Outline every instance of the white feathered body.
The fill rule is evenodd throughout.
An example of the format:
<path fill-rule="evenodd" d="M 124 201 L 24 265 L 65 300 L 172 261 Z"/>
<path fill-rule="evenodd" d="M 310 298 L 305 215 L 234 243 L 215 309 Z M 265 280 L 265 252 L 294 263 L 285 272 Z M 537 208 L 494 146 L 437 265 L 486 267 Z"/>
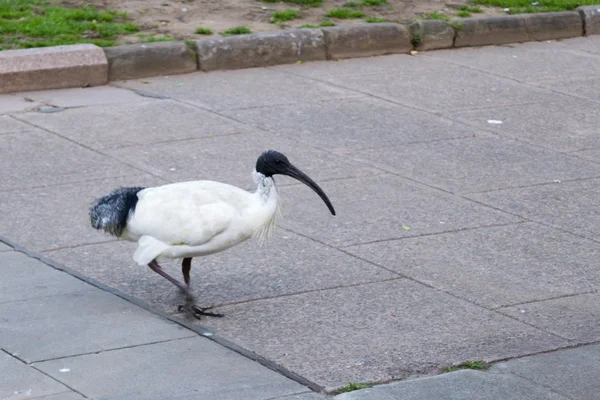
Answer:
<path fill-rule="evenodd" d="M 258 185 L 256 192 L 248 192 L 234 186 L 214 181 L 196 181 L 177 183 L 144 189 L 137 193 L 138 201 L 133 214 L 129 218 L 120 238 L 138 242 L 138 247 L 134 255 L 134 259 L 138 265 L 146 265 L 155 259 L 175 259 L 213 254 L 229 248 L 254 236 L 261 240 L 267 238 L 274 230 L 279 212 L 278 193 L 272 178 L 255 173 L 255 180 Z"/>

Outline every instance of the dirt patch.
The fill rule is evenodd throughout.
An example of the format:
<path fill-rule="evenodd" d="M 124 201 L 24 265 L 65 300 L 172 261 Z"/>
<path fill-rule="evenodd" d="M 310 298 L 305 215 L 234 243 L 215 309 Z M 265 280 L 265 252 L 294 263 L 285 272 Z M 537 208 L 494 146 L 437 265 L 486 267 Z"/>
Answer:
<path fill-rule="evenodd" d="M 275 31 L 288 28 L 293 28 L 308 24 L 317 25 L 325 18 L 328 10 L 342 6 L 348 0 L 325 0 L 320 7 L 305 7 L 283 3 L 269 3 L 258 0 L 129 0 L 125 1 L 113 0 L 91 0 L 93 1 L 68 2 L 72 5 L 94 5 L 100 8 L 109 8 L 127 12 L 132 21 L 140 26 L 140 32 L 135 35 L 125 36 L 119 39 L 119 43 L 129 43 L 142 41 L 149 36 L 158 38 L 167 37 L 179 40 L 198 39 L 206 36 L 193 33 L 198 27 L 210 28 L 216 35 L 230 28 L 243 25 L 248 27 L 254 32 Z M 441 0 L 389 0 L 386 4 L 374 7 L 361 7 L 365 17 L 347 20 L 327 18 L 335 24 L 363 23 L 367 17 L 373 17 L 392 22 L 407 23 L 425 14 L 437 11 L 451 17 L 457 16 L 461 4 L 468 4 L 467 0 L 457 0 L 451 3 Z M 282 24 L 269 23 L 274 12 L 292 8 L 301 12 L 302 17 Z M 481 12 L 472 16 L 498 14 L 498 9 L 482 7 Z"/>

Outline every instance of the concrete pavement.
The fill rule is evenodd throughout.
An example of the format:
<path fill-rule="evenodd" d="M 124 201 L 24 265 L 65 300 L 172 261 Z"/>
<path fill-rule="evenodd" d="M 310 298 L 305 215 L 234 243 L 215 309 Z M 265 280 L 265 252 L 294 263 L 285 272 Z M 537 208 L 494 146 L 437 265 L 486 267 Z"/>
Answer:
<path fill-rule="evenodd" d="M 202 304 L 215 304 L 227 317 L 199 321 L 218 336 L 279 365 L 330 392 L 353 382 L 380 382 L 434 375 L 449 365 L 471 360 L 497 361 L 594 343 L 600 340 L 599 251 L 600 134 L 597 128 L 600 66 L 600 38 L 592 37 L 558 42 L 467 49 L 235 71 L 119 82 L 107 87 L 18 94 L 0 97 L 0 147 L 7 156 L 0 159 L 5 178 L 0 183 L 0 233 L 14 242 L 174 316 L 180 297 L 167 281 L 132 263 L 133 246 L 99 234 L 90 228 L 86 211 L 92 199 L 120 185 L 154 185 L 190 179 L 216 179 L 251 189 L 250 174 L 259 153 L 268 147 L 278 149 L 323 186 L 339 213 L 333 219 L 311 190 L 284 178 L 278 180 L 284 198 L 282 227 L 271 246 L 260 248 L 250 241 L 225 253 L 194 260 L 191 279 Z M 490 383 L 489 375 L 459 373 L 451 375 Z M 565 398 L 587 398 L 574 392 L 556 392 Z M 174 264 L 166 266 L 176 274 L 180 267 Z"/>

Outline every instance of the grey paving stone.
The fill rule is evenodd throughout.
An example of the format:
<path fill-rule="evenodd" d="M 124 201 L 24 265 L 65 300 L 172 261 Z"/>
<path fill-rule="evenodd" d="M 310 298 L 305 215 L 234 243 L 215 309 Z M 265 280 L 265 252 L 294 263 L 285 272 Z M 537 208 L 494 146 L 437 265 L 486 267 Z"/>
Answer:
<path fill-rule="evenodd" d="M 274 235 L 273 242 L 260 248 L 254 240 L 236 246 L 225 252 L 208 257 L 194 257 L 191 272 L 192 284 L 200 305 L 216 305 L 284 295 L 306 291 L 384 280 L 397 277 L 397 275 L 339 251 L 286 231 L 281 230 Z M 131 260 L 136 245 L 123 242 L 112 242 L 103 244 L 64 249 L 46 253 L 48 257 L 93 278 L 116 288 L 168 313 L 174 313 L 182 298 L 178 290 L 170 283 L 148 268 L 138 266 Z M 182 280 L 180 262 L 173 262 L 162 265 L 177 279 Z"/>
<path fill-rule="evenodd" d="M 119 159 L 124 159 L 140 168 L 171 181 L 182 181 L 208 179 L 224 182 L 254 191 L 256 187 L 253 182 L 251 174 L 255 167 L 257 158 L 265 149 L 275 149 L 287 155 L 291 162 L 318 182 L 327 180 L 351 177 L 371 176 L 383 173 L 379 170 L 279 136 L 262 132 L 251 132 L 246 134 L 222 136 L 188 141 L 183 145 L 177 141 L 144 146 L 115 149 L 106 152 Z M 276 179 L 278 185 L 285 185 L 299 182 L 280 174 Z"/>
<path fill-rule="evenodd" d="M 62 294 L 84 292 L 89 291 L 90 286 L 79 280 L 65 273 L 59 271 L 47 265 L 36 259 L 29 257 L 22 253 L 13 251 L 0 254 L 0 270 L 3 278 L 0 282 L 0 303 L 19 301 L 29 299 Z"/>
<path fill-rule="evenodd" d="M 274 361 L 331 390 L 346 385 L 351 381 L 381 381 L 404 378 L 424 372 L 437 371 L 438 366 L 473 359 L 495 360 L 554 348 L 567 342 L 509 318 L 404 279 L 387 282 L 327 290 L 221 307 L 219 311 L 226 313 L 226 318 L 205 320 L 204 324 L 214 328 L 216 333 Z"/>
<path fill-rule="evenodd" d="M 24 301 L 0 304 L 0 313 L 4 316 L 0 322 L 0 345 L 12 354 L 31 362 L 119 348 L 194 336 L 195 333 L 171 322 L 162 319 L 130 303 L 104 291 L 97 289 L 85 292 L 31 299 Z"/>
<path fill-rule="evenodd" d="M 551 80 L 543 81 L 535 84 L 538 86 L 558 92 L 597 102 L 600 102 L 600 84 L 598 81 L 597 77 L 587 77 L 585 78 Z"/>
<path fill-rule="evenodd" d="M 30 131 L 35 129 L 33 126 L 23 123 L 7 115 L 0 115 L 0 134 L 4 134 L 9 133 Z"/>
<path fill-rule="evenodd" d="M 88 210 L 94 200 L 121 186 L 151 186 L 167 183 L 161 179 L 146 175 L 76 183 L 17 191 L 0 192 L 0 225 L 2 229 L 0 233 L 12 241 L 28 249 L 36 251 L 88 243 L 104 242 L 113 238 L 91 228 L 89 220 Z"/>
<path fill-rule="evenodd" d="M 546 102 L 510 107 L 502 107 L 470 111 L 458 112 L 448 116 L 454 119 L 468 123 L 476 127 L 493 130 L 509 137 L 558 151 L 567 152 L 580 150 L 595 147 L 600 147 L 600 134 L 597 129 L 595 112 L 597 104 L 587 101 L 570 98 L 568 101 Z M 489 123 L 490 120 L 495 121 L 501 121 L 502 123 Z"/>
<path fill-rule="evenodd" d="M 307 388 L 285 377 L 204 338 L 198 337 L 189 339 L 75 357 L 35 364 L 40 369 L 90 397 L 97 399 L 141 399 L 150 400 L 203 398 L 212 400 L 257 399 L 272 399 L 288 394 L 300 393 Z M 70 368 L 69 372 L 59 372 L 65 368 Z"/>
<path fill-rule="evenodd" d="M 600 345 L 590 345 L 572 349 L 562 350 L 550 353 L 521 358 L 496 365 L 491 370 L 495 372 L 510 373 L 533 382 L 545 386 L 565 395 L 572 399 L 583 400 L 596 400 L 600 391 L 600 382 L 597 378 L 600 373 Z"/>
<path fill-rule="evenodd" d="M 528 43 L 499 46 L 488 46 L 477 48 L 456 50 L 446 50 L 430 53 L 426 56 L 498 75 L 524 82 L 535 82 L 550 79 L 569 78 L 596 75 L 600 73 L 600 64 L 597 57 L 588 53 L 558 45 L 554 42 L 528 42 Z"/>
<path fill-rule="evenodd" d="M 144 84 L 138 81 L 131 81 L 123 83 L 124 87 L 162 94 L 175 98 L 195 103 L 205 108 L 214 110 L 262 107 L 284 104 L 301 104 L 329 99 L 338 99 L 361 96 L 357 93 L 333 86 L 323 82 L 317 82 L 271 69 L 256 68 L 236 71 L 214 71 L 209 74 L 203 73 L 198 73 L 172 77 L 145 79 L 149 84 Z"/>
<path fill-rule="evenodd" d="M 320 198 L 305 185 L 279 188 L 286 205 L 283 209 L 284 216 L 281 225 L 295 232 L 303 234 L 336 247 L 399 238 L 477 227 L 516 222 L 519 218 L 485 207 L 449 194 L 412 183 L 402 178 L 390 175 L 367 178 L 327 182 L 321 185 L 336 209 L 336 217 L 331 216 Z"/>
<path fill-rule="evenodd" d="M 502 210 L 519 215 L 525 218 L 553 226 L 559 229 L 581 235 L 596 240 L 600 240 L 600 215 L 597 211 L 600 207 L 600 179 L 590 179 L 580 181 L 561 183 L 516 189 L 510 189 L 479 194 L 470 194 L 468 197 Z"/>
<path fill-rule="evenodd" d="M 0 397 L 4 400 L 19 400 L 36 398 L 60 393 L 67 400 L 69 388 L 29 366 L 1 351 L 0 352 L 0 376 L 3 376 L 0 380 Z"/>
<path fill-rule="evenodd" d="M 121 162 L 99 154 L 55 135 L 41 131 L 34 131 L 0 135 L 0 152 L 9 156 L 0 158 L 0 169 L 7 175 L 0 183 L 0 190 L 10 190 L 27 188 L 113 177 L 139 175 L 141 172 Z M 32 148 L 45 149 L 32 157 Z"/>
<path fill-rule="evenodd" d="M 295 395 L 282 397 L 277 399 L 277 400 L 281 399 L 282 400 L 326 400 L 331 398 L 324 395 L 315 393 L 303 393 L 305 394 L 301 394 Z"/>
<path fill-rule="evenodd" d="M 568 398 L 541 386 L 533 384 L 524 379 L 509 375 L 501 375 L 469 370 L 463 370 L 436 376 L 389 384 L 343 394 L 336 396 L 336 400 L 423 400 L 462 400 L 466 399 L 475 400 L 568 400 Z"/>
<path fill-rule="evenodd" d="M 417 56 L 401 60 L 400 65 L 383 73 L 354 76 L 333 75 L 325 79 L 342 87 L 358 91 L 421 109 L 436 111 L 475 109 L 496 106 L 522 104 L 552 99 L 558 95 L 542 89 L 524 85 L 510 80 L 449 63 L 434 58 Z"/>
<path fill-rule="evenodd" d="M 143 97 L 130 90 L 108 86 L 97 86 L 99 87 L 77 88 L 54 90 L 37 91 L 15 94 L 18 96 L 25 96 L 37 102 L 52 105 L 59 107 L 74 107 L 111 104 L 128 104 L 136 102 L 148 101 L 148 98 Z"/>
<path fill-rule="evenodd" d="M 600 340 L 600 296 L 596 294 L 583 294 L 581 295 L 559 298 L 519 305 L 499 310 L 501 312 L 520 320 L 565 338 L 577 341 L 581 343 L 588 343 Z"/>
<path fill-rule="evenodd" d="M 584 37 L 578 38 L 574 38 L 557 42 L 556 44 L 558 45 L 567 47 L 571 49 L 575 49 L 588 52 L 600 54 L 600 37 L 596 35 Z"/>
<path fill-rule="evenodd" d="M 600 163 L 600 148 L 596 149 L 590 149 L 572 153 L 573 156 L 575 156 L 586 159 L 593 162 Z"/>
<path fill-rule="evenodd" d="M 499 227 L 485 228 L 393 241 L 381 242 L 345 249 L 352 253 L 439 289 L 481 305 L 492 308 L 571 294 L 588 292 L 600 288 L 600 270 L 596 268 L 600 245 L 579 237 L 533 223 L 525 223 Z"/>
<path fill-rule="evenodd" d="M 254 126 L 265 128 L 274 133 L 281 134 L 316 147 L 335 152 L 344 152 L 369 148 L 378 148 L 415 142 L 462 137 L 473 137 L 476 131 L 449 120 L 373 98 L 349 99 L 327 103 L 315 103 L 299 105 L 228 111 L 223 113 Z"/>
<path fill-rule="evenodd" d="M 40 398 L 35 398 L 35 400 L 81 400 L 85 399 L 84 397 L 76 393 L 71 391 L 72 392 L 67 392 L 49 396 L 44 396 Z M 27 399 L 30 400 L 30 398 Z"/>
<path fill-rule="evenodd" d="M 41 104 L 32 101 L 27 100 L 22 96 L 18 96 L 11 94 L 0 94 L 0 115 L 5 114 L 24 111 L 35 108 Z M 4 120 L 0 117 L 0 122 Z M 2 125 L 0 123 L 0 128 L 1 130 Z"/>
<path fill-rule="evenodd" d="M 212 113 L 187 105 L 169 100 L 153 101 L 128 104 L 103 105 L 83 108 L 69 109 L 54 113 L 30 113 L 19 115 L 22 119 L 62 135 L 78 143 L 97 149 L 111 148 L 126 145 L 146 144 L 179 139 L 188 139 L 234 133 L 243 130 L 241 125 Z"/>
<path fill-rule="evenodd" d="M 9 245 L 3 242 L 0 242 L 0 252 L 12 251 L 11 250 L 13 249 Z"/>
<path fill-rule="evenodd" d="M 600 166 L 571 156 L 531 146 L 512 140 L 496 137 L 485 137 L 421 143 L 359 152 L 351 156 L 355 159 L 368 162 L 379 168 L 400 174 L 442 189 L 456 193 L 474 192 L 530 185 L 556 181 L 600 176 Z"/>

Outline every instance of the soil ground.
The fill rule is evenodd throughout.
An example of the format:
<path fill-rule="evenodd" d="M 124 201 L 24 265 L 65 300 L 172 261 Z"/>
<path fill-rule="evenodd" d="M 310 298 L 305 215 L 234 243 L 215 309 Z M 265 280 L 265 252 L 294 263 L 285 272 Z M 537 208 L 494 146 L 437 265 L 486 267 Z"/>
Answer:
<path fill-rule="evenodd" d="M 204 36 L 193 33 L 198 27 L 210 28 L 215 34 L 236 26 L 247 26 L 254 32 L 271 31 L 311 24 L 317 25 L 326 16 L 327 10 L 342 6 L 347 0 L 325 0 L 323 5 L 318 7 L 304 7 L 283 3 L 267 3 L 256 0 L 221 0 L 216 2 L 212 0 L 181 1 L 173 0 L 132 0 L 128 1 L 110 0 L 101 0 L 89 2 L 80 2 L 75 4 L 92 4 L 100 8 L 109 8 L 127 12 L 129 17 L 140 26 L 139 34 L 121 37 L 120 42 L 133 42 L 141 40 L 147 35 L 172 37 L 179 40 L 186 39 L 197 39 Z M 441 12 L 449 16 L 455 15 L 460 5 L 468 3 L 464 0 L 455 0 L 451 3 L 439 0 L 420 1 L 416 0 L 389 0 L 387 4 L 376 7 L 362 7 L 365 17 L 357 19 L 338 20 L 333 18 L 330 20 L 336 24 L 362 23 L 366 17 L 377 17 L 393 22 L 405 23 L 431 12 Z M 284 25 L 274 24 L 269 22 L 273 12 L 294 8 L 302 13 L 302 18 L 288 21 Z M 493 8 L 481 7 L 483 13 L 474 15 L 487 15 L 503 11 Z"/>

